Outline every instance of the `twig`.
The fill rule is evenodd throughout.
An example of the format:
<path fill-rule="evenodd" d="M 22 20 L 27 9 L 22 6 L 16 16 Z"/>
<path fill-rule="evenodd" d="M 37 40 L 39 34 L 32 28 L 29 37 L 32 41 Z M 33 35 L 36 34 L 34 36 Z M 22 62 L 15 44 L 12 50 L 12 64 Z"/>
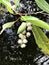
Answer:
<path fill-rule="evenodd" d="M 43 13 L 43 11 L 39 11 L 41 12 L 29 13 L 16 13 L 19 14 L 20 16 L 25 15 L 31 15 L 41 13 Z"/>
<path fill-rule="evenodd" d="M 24 15 L 29 15 L 37 14 L 41 13 L 39 14 L 49 15 L 49 14 L 44 12 L 45 11 L 38 11 L 40 12 L 30 13 L 19 13 L 17 14 L 21 16 Z"/>
<path fill-rule="evenodd" d="M 16 20 L 17 23 L 18 21 L 20 18 L 20 17 Z"/>
<path fill-rule="evenodd" d="M 48 13 L 43 13 L 45 12 L 42 13 L 40 14 L 49 15 Z"/>

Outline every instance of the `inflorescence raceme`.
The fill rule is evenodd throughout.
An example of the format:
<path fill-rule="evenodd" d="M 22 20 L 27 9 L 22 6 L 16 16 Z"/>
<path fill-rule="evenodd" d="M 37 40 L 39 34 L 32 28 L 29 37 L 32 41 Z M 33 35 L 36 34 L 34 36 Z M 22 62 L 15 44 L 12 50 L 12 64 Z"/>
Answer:
<path fill-rule="evenodd" d="M 31 23 L 26 22 L 28 23 L 24 22 L 22 23 L 26 23 L 26 30 L 25 30 L 18 35 L 19 37 L 18 41 L 17 41 L 21 48 L 25 48 L 26 46 L 27 41 L 28 42 L 27 38 L 31 36 L 31 34 L 32 33 L 28 32 L 32 30 L 32 26 Z"/>

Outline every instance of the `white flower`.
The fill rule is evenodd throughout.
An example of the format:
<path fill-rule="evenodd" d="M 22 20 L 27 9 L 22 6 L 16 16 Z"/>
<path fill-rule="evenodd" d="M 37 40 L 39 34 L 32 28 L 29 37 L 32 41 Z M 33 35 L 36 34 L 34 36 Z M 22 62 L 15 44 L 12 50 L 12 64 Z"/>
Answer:
<path fill-rule="evenodd" d="M 31 23 L 29 22 L 27 22 L 27 26 L 31 26 Z"/>
<path fill-rule="evenodd" d="M 27 28 L 28 32 L 30 30 L 32 30 L 32 26 L 28 26 Z"/>
<path fill-rule="evenodd" d="M 25 29 L 22 33 L 22 34 L 26 34 L 26 30 Z"/>
<path fill-rule="evenodd" d="M 21 44 L 20 46 L 21 48 L 25 48 L 27 46 L 25 44 Z"/>
<path fill-rule="evenodd" d="M 26 38 L 26 36 L 20 33 L 19 36 L 19 38 L 24 39 Z"/>
<path fill-rule="evenodd" d="M 31 36 L 31 34 L 32 33 L 28 32 L 26 34 L 27 37 Z"/>
<path fill-rule="evenodd" d="M 18 44 L 22 44 L 24 42 L 20 39 L 16 42 L 18 42 Z"/>
<path fill-rule="evenodd" d="M 23 43 L 27 43 L 28 42 L 27 39 L 23 39 Z"/>
<path fill-rule="evenodd" d="M 20 39 L 22 35 L 23 36 L 24 35 L 20 33 L 18 36 L 19 36 Z"/>

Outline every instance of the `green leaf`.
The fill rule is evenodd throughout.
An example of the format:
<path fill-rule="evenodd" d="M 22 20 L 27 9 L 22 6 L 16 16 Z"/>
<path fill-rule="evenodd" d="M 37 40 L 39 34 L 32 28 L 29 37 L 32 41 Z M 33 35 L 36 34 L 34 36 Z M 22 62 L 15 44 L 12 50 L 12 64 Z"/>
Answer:
<path fill-rule="evenodd" d="M 7 22 L 9 23 L 5 23 L 2 27 L 3 28 L 0 32 L 0 36 L 6 28 L 8 28 L 12 27 L 12 25 L 16 22 Z"/>
<path fill-rule="evenodd" d="M 0 0 L 1 3 L 2 0 Z"/>
<path fill-rule="evenodd" d="M 33 31 L 32 29 L 35 39 L 35 40 L 39 48 L 41 48 L 41 51 L 46 54 L 49 54 L 49 40 L 42 30 L 38 27 L 37 26 L 33 26 Z"/>
<path fill-rule="evenodd" d="M 14 0 L 15 5 L 16 7 L 20 7 L 20 0 Z"/>
<path fill-rule="evenodd" d="M 42 30 L 38 27 L 37 26 L 37 31 L 38 31 L 41 37 L 46 44 L 46 45 L 48 48 L 49 50 L 49 44 L 48 46 L 49 42 L 49 39 L 48 38 Z"/>
<path fill-rule="evenodd" d="M 44 0 L 35 0 L 38 6 L 44 11 L 48 13 L 49 13 L 49 4 Z"/>
<path fill-rule="evenodd" d="M 1 0 L 0 3 L 1 3 L 6 6 L 7 10 L 11 13 L 13 14 L 15 12 L 12 11 L 12 7 L 10 3 L 11 2 L 9 2 L 6 0 Z"/>
<path fill-rule="evenodd" d="M 0 3 L 2 3 L 3 5 L 5 5 L 8 11 L 10 12 L 11 14 L 18 14 L 18 12 L 16 11 L 16 7 L 20 8 L 20 0 L 14 0 L 14 2 L 15 4 L 13 6 L 11 5 L 10 0 L 0 0 Z M 13 12 L 13 11 L 15 11 Z M 14 12 L 16 12 L 14 13 Z"/>
<path fill-rule="evenodd" d="M 43 21 L 38 19 L 38 18 L 31 16 L 21 16 L 21 20 L 32 23 L 32 24 L 45 29 L 49 30 L 49 25 Z"/>
<path fill-rule="evenodd" d="M 9 6 L 7 6 L 7 9 L 10 13 L 14 14 L 13 10 L 12 12 L 12 8 L 9 4 Z"/>
<path fill-rule="evenodd" d="M 18 30 L 17 34 L 18 34 L 25 30 L 26 28 L 26 23 L 24 22 L 19 26 Z"/>
<path fill-rule="evenodd" d="M 9 2 L 12 0 L 7 0 Z"/>

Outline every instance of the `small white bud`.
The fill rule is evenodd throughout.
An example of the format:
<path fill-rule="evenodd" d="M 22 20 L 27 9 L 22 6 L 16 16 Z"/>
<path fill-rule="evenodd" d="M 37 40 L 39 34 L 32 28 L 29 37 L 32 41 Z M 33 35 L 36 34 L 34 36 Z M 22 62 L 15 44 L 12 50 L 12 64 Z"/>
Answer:
<path fill-rule="evenodd" d="M 22 44 L 24 42 L 20 39 L 16 42 L 18 42 L 18 44 Z"/>
<path fill-rule="evenodd" d="M 27 26 L 31 26 L 31 23 L 29 22 L 27 22 Z"/>
<path fill-rule="evenodd" d="M 26 38 L 26 36 L 20 33 L 19 36 L 19 38 L 24 39 Z"/>
<path fill-rule="evenodd" d="M 25 29 L 22 33 L 22 34 L 26 34 L 26 30 Z"/>
<path fill-rule="evenodd" d="M 27 37 L 31 36 L 31 34 L 32 33 L 28 32 L 26 34 Z"/>
<path fill-rule="evenodd" d="M 20 38 L 24 35 L 20 33 L 18 36 L 20 37 L 18 38 Z"/>
<path fill-rule="evenodd" d="M 27 28 L 28 32 L 30 30 L 32 30 L 32 26 L 28 26 Z"/>
<path fill-rule="evenodd" d="M 21 44 L 20 46 L 21 48 L 25 48 L 27 46 L 25 44 Z"/>
<path fill-rule="evenodd" d="M 28 42 L 26 38 L 25 40 L 24 38 L 23 43 L 27 43 Z"/>

